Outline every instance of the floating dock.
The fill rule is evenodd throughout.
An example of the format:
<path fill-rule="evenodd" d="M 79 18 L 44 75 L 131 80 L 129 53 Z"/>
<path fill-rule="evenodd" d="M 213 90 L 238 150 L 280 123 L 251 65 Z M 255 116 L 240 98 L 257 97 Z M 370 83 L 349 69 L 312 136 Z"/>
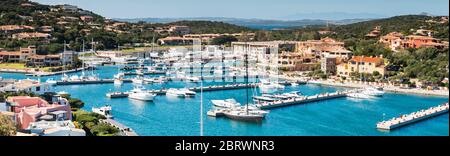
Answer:
<path fill-rule="evenodd" d="M 83 68 L 79 68 L 75 69 L 63 71 L 53 72 L 37 72 L 28 74 L 24 74 L 27 76 L 42 77 L 48 76 L 61 75 L 65 73 L 71 73 L 78 72 L 83 70 Z M 96 68 L 90 67 L 85 67 L 84 69 L 87 70 L 94 69 Z"/>
<path fill-rule="evenodd" d="M 200 92 L 203 88 L 203 91 L 217 91 L 224 90 L 243 89 L 247 88 L 256 87 L 258 84 L 253 83 L 255 84 L 247 84 L 249 85 L 243 84 L 234 84 L 228 85 L 212 86 L 198 87 L 188 88 L 188 90 L 196 92 Z M 128 97 L 129 93 L 127 92 L 115 92 L 111 93 L 107 93 L 107 96 L 111 98 L 121 98 Z M 148 90 L 145 92 L 152 93 L 159 95 L 165 95 L 167 91 L 167 89 L 162 89 L 160 90 Z"/>
<path fill-rule="evenodd" d="M 303 104 L 312 102 L 321 101 L 339 98 L 346 97 L 347 97 L 347 94 L 352 92 L 354 91 L 343 91 L 341 92 L 337 91 L 339 92 L 329 93 L 319 94 L 311 96 L 301 97 L 291 99 L 283 100 L 278 100 L 271 102 L 266 102 L 258 104 L 253 105 L 261 109 L 270 109 L 280 107 L 288 106 L 292 105 Z"/>
<path fill-rule="evenodd" d="M 164 74 L 167 72 L 163 71 L 153 71 L 151 72 L 144 72 L 143 75 L 153 75 Z M 125 72 L 124 75 L 140 75 L 138 73 L 134 72 Z"/>
<path fill-rule="evenodd" d="M 103 119 L 105 120 L 100 120 L 101 124 L 102 123 L 108 124 L 119 129 L 121 133 L 121 135 L 126 136 L 138 136 L 138 134 L 134 132 L 131 128 L 127 127 L 124 125 L 112 119 Z"/>
<path fill-rule="evenodd" d="M 87 80 L 71 81 L 58 81 L 57 80 L 56 85 L 75 85 L 92 84 L 99 84 L 114 83 L 114 79 L 101 79 L 99 80 Z M 130 83 L 132 82 L 131 79 L 124 79 L 123 82 L 126 83 Z"/>
<path fill-rule="evenodd" d="M 410 124 L 424 120 L 433 117 L 446 113 L 448 113 L 449 107 L 449 103 L 446 103 L 441 105 L 434 107 L 429 108 L 425 110 L 422 110 L 408 114 L 403 115 L 399 117 L 390 119 L 391 120 L 384 121 L 377 123 L 377 129 L 386 130 L 390 130 L 404 126 Z"/>

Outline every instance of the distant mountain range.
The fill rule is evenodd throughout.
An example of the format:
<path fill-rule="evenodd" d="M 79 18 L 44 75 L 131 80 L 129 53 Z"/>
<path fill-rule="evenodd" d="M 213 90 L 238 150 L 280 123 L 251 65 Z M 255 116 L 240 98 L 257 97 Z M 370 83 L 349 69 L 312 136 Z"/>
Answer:
<path fill-rule="evenodd" d="M 236 25 L 257 29 L 273 30 L 276 29 L 285 29 L 295 27 L 301 27 L 313 25 L 324 25 L 328 24 L 341 25 L 350 24 L 359 22 L 368 21 L 376 18 L 357 18 L 351 19 L 333 20 L 313 19 L 291 20 L 279 20 L 257 19 L 231 18 L 219 17 L 196 17 L 194 18 L 114 18 L 114 20 L 128 22 L 137 22 L 141 21 L 151 23 L 169 23 L 179 21 L 214 21 L 223 22 Z"/>

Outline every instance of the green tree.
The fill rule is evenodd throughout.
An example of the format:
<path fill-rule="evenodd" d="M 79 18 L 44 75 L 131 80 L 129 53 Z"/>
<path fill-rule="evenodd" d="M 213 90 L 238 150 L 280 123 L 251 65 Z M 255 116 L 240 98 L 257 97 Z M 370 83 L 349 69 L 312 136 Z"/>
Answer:
<path fill-rule="evenodd" d="M 9 117 L 5 115 L 1 114 L 0 115 L 0 136 L 14 136 L 16 133 L 16 128 L 13 120 Z"/>

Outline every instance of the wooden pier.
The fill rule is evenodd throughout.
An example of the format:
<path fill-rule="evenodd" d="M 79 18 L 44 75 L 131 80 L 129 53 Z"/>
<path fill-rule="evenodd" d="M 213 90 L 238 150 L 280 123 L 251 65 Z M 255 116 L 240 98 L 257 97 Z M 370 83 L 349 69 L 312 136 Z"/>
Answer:
<path fill-rule="evenodd" d="M 445 102 L 445 104 L 434 107 L 429 108 L 425 110 L 422 110 L 408 114 L 400 116 L 400 117 L 389 119 L 391 120 L 384 121 L 377 123 L 377 128 L 383 130 L 390 130 L 404 126 L 430 118 L 446 113 L 448 113 L 449 108 L 449 104 Z"/>
<path fill-rule="evenodd" d="M 127 127 L 124 125 L 112 119 L 103 119 L 105 120 L 100 120 L 101 123 L 104 123 L 112 126 L 116 128 L 118 128 L 121 133 L 121 135 L 126 136 L 138 136 L 138 134 L 134 132 L 131 128 Z"/>

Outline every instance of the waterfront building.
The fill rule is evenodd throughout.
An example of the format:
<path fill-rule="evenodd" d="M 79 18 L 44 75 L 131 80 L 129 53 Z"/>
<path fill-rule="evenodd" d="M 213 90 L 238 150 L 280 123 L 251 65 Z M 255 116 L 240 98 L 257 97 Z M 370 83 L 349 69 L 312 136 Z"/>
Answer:
<path fill-rule="evenodd" d="M 336 73 L 336 64 L 337 62 L 336 57 L 330 56 L 326 57 L 325 57 L 321 59 L 321 71 L 322 71 L 327 74 L 335 75 Z"/>
<path fill-rule="evenodd" d="M 36 47 L 34 46 L 29 46 L 26 48 L 20 48 L 19 51 L 0 51 L 0 62 L 11 63 L 26 62 L 27 58 L 31 55 L 36 54 Z"/>
<path fill-rule="evenodd" d="M 317 61 L 314 57 L 310 56 L 301 55 L 301 54 L 293 52 L 282 52 L 279 57 L 278 61 L 279 67 L 280 70 L 285 71 L 312 71 L 319 68 L 318 67 L 319 65 Z"/>
<path fill-rule="evenodd" d="M 60 66 L 61 64 L 61 59 L 60 55 L 30 55 L 28 58 L 27 62 L 27 66 L 39 67 L 43 67 Z"/>
<path fill-rule="evenodd" d="M 42 83 L 36 80 L 26 79 L 22 79 L 24 80 L 18 80 L 11 83 L 5 84 L 2 88 L 1 86 L 0 91 L 5 92 L 22 92 L 20 91 L 38 94 L 44 94 L 42 93 L 48 92 L 52 89 L 50 84 L 44 83 Z"/>
<path fill-rule="evenodd" d="M 354 56 L 346 63 L 342 63 L 337 66 L 337 74 L 342 77 L 348 77 L 353 73 L 358 73 L 373 74 L 374 72 L 378 72 L 379 74 L 384 76 L 386 72 L 386 70 L 383 57 L 382 56 L 376 57 L 358 56 Z"/>
<path fill-rule="evenodd" d="M 21 58 L 21 53 L 19 52 L 14 52 L 0 51 L 0 63 L 17 63 L 21 61 L 20 56 Z"/>
<path fill-rule="evenodd" d="M 73 64 L 74 62 L 74 58 L 77 54 L 77 52 L 73 51 L 66 50 L 59 54 L 60 56 L 60 57 L 62 64 L 66 65 L 67 64 Z"/>

